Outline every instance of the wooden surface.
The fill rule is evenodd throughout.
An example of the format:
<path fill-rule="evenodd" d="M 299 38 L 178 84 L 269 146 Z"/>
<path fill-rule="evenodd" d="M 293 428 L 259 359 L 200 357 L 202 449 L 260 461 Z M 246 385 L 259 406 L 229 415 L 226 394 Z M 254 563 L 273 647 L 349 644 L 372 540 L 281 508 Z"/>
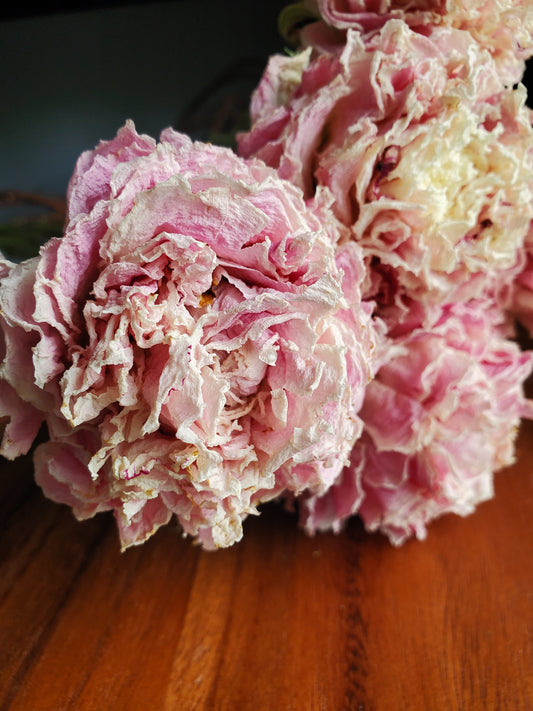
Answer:
<path fill-rule="evenodd" d="M 393 549 L 381 536 L 365 534 L 356 520 L 340 535 L 303 536 L 291 515 L 272 505 L 246 525 L 244 541 L 229 550 L 206 554 L 181 538 L 176 527 L 168 526 L 146 544 L 120 555 L 112 517 L 103 515 L 82 524 L 75 521 L 68 509 L 45 500 L 33 481 L 30 459 L 2 463 L 0 482 L 0 709 L 21 710 L 215 710 L 450 711 L 533 710 L 533 428 L 529 423 L 520 430 L 517 465 L 496 476 L 496 497 L 467 519 L 447 516 L 431 525 L 428 540 Z"/>

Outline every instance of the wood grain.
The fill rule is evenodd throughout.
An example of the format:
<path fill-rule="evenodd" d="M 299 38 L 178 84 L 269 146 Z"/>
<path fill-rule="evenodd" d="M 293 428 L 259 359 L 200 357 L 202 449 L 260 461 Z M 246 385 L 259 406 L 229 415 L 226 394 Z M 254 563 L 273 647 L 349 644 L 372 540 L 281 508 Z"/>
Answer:
<path fill-rule="evenodd" d="M 230 549 L 208 554 L 182 539 L 176 526 L 167 526 L 145 545 L 120 554 L 113 521 L 107 514 L 83 523 L 76 522 L 68 509 L 45 500 L 33 482 L 30 459 L 2 463 L 0 506 L 2 533 L 0 544 L 0 710 L 174 710 L 391 711 L 531 711 L 533 707 L 533 425 L 524 424 L 519 438 L 517 465 L 496 475 L 496 497 L 466 519 L 448 515 L 432 525 L 426 542 L 413 541 L 395 550 L 380 536 L 366 534 L 355 519 L 342 534 L 308 538 L 297 528 L 294 516 L 275 505 L 266 506 L 261 516 L 247 522 L 244 541 Z"/>

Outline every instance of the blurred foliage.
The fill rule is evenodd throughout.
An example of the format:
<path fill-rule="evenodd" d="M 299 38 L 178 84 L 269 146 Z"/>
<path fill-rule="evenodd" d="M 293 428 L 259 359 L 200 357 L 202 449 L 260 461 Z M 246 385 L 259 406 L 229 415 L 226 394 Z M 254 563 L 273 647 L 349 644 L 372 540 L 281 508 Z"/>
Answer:
<path fill-rule="evenodd" d="M 283 8 L 278 17 L 278 28 L 281 35 L 287 42 L 291 43 L 298 44 L 298 31 L 306 24 L 319 19 L 318 9 L 314 12 L 305 0 L 300 1 L 290 4 Z"/>
<path fill-rule="evenodd" d="M 9 191 L 0 191 L 0 207 L 2 211 L 3 219 L 0 223 L 0 250 L 6 258 L 16 261 L 27 259 L 37 255 L 41 245 L 51 238 L 62 235 L 65 218 L 65 200 L 26 192 L 11 190 Z M 10 217 L 11 208 L 14 212 L 22 213 L 22 216 Z"/>
<path fill-rule="evenodd" d="M 27 259 L 37 255 L 41 245 L 51 238 L 62 235 L 63 221 L 47 216 L 37 218 L 12 221 L 4 224 L 0 224 L 0 251 L 8 258 L 15 261 Z"/>

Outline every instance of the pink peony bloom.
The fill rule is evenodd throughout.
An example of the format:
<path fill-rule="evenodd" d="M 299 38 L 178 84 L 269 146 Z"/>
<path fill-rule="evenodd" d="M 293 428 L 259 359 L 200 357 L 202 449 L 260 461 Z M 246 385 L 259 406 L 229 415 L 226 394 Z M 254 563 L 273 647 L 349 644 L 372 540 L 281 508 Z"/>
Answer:
<path fill-rule="evenodd" d="M 493 492 L 493 472 L 513 462 L 515 437 L 521 417 L 533 415 L 533 405 L 523 397 L 523 384 L 533 368 L 533 353 L 521 353 L 517 345 L 501 336 L 498 309 L 483 301 L 444 307 L 439 320 L 429 329 L 418 328 L 398 339 L 388 349 L 385 362 L 368 388 L 361 414 L 365 423 L 365 431 L 354 447 L 350 464 L 334 486 L 323 496 L 310 496 L 303 501 L 301 512 L 304 525 L 309 532 L 327 529 L 339 530 L 349 516 L 358 513 L 369 530 L 381 530 L 396 544 L 400 544 L 413 534 L 424 539 L 427 525 L 435 517 L 451 512 L 462 515 L 470 514 L 477 504 L 491 497 Z"/>
<path fill-rule="evenodd" d="M 35 455 L 36 478 L 47 496 L 70 505 L 80 519 L 111 508 L 115 513 L 123 546 L 141 543 L 175 513 L 184 531 L 207 548 L 230 545 L 242 536 L 242 520 L 262 503 L 286 491 L 324 493 L 339 476 L 363 427 L 358 416 L 366 387 L 373 374 L 373 355 L 378 335 L 358 291 L 364 269 L 359 248 L 352 243 L 334 252 L 339 226 L 322 197 L 306 207 L 301 192 L 257 160 L 246 161 L 221 148 L 193 142 L 170 129 L 163 132 L 160 143 L 139 134 L 129 121 L 114 139 L 81 156 L 69 186 L 68 219 L 64 236 L 46 243 L 37 259 L 18 265 L 4 263 L 0 291 L 4 359 L 0 382 L 0 409 L 10 417 L 1 452 L 11 457 L 27 450 L 42 419 L 46 421 L 51 439 L 37 448 Z"/>
<path fill-rule="evenodd" d="M 520 80 L 524 70 L 524 61 L 533 55 L 533 7 L 528 0 L 385 0 L 379 2 L 373 0 L 305 0 L 301 5 L 301 19 L 308 21 L 314 17 L 318 20 L 305 25 L 298 33 L 301 44 L 323 47 L 336 42 L 343 42 L 342 32 L 351 29 L 363 32 L 371 32 L 380 28 L 391 19 L 403 20 L 416 31 L 426 35 L 435 26 L 449 27 L 469 32 L 476 41 L 490 52 L 504 81 L 511 85 Z M 298 22 L 299 14 L 293 11 L 292 18 Z M 289 35 L 293 32 L 290 26 L 285 28 Z"/>
<path fill-rule="evenodd" d="M 251 102 L 252 128 L 238 140 L 242 156 L 256 156 L 278 169 L 280 176 L 298 184 L 311 199 L 317 187 L 332 191 L 336 216 L 351 230 L 352 238 L 362 246 L 368 261 L 392 268 L 405 294 L 425 304 L 467 300 L 495 290 L 502 272 L 510 279 L 518 268 L 533 212 L 533 132 L 524 87 L 503 91 L 493 60 L 466 32 L 437 27 L 428 38 L 414 32 L 402 21 L 390 20 L 380 32 L 366 38 L 348 29 L 345 45 L 334 52 L 314 57 L 309 49 L 293 57 L 273 57 Z"/>

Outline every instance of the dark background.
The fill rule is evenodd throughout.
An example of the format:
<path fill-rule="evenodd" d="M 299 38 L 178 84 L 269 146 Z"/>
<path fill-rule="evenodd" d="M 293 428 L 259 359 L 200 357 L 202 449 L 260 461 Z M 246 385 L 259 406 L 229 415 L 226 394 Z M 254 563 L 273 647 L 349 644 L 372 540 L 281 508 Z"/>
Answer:
<path fill-rule="evenodd" d="M 43 2 L 38 11 L 25 4 L 0 10 L 0 54 L 2 65 L 0 84 L 0 190 L 13 189 L 63 196 L 75 161 L 82 151 L 93 148 L 99 140 L 112 138 L 128 118 L 133 119 L 138 131 L 157 137 L 163 128 L 174 124 L 203 139 L 199 117 L 223 112 L 228 93 L 246 102 L 270 54 L 285 49 L 277 28 L 277 17 L 286 0 L 168 0 L 163 2 L 97 3 L 70 3 L 66 12 L 61 3 Z"/>

